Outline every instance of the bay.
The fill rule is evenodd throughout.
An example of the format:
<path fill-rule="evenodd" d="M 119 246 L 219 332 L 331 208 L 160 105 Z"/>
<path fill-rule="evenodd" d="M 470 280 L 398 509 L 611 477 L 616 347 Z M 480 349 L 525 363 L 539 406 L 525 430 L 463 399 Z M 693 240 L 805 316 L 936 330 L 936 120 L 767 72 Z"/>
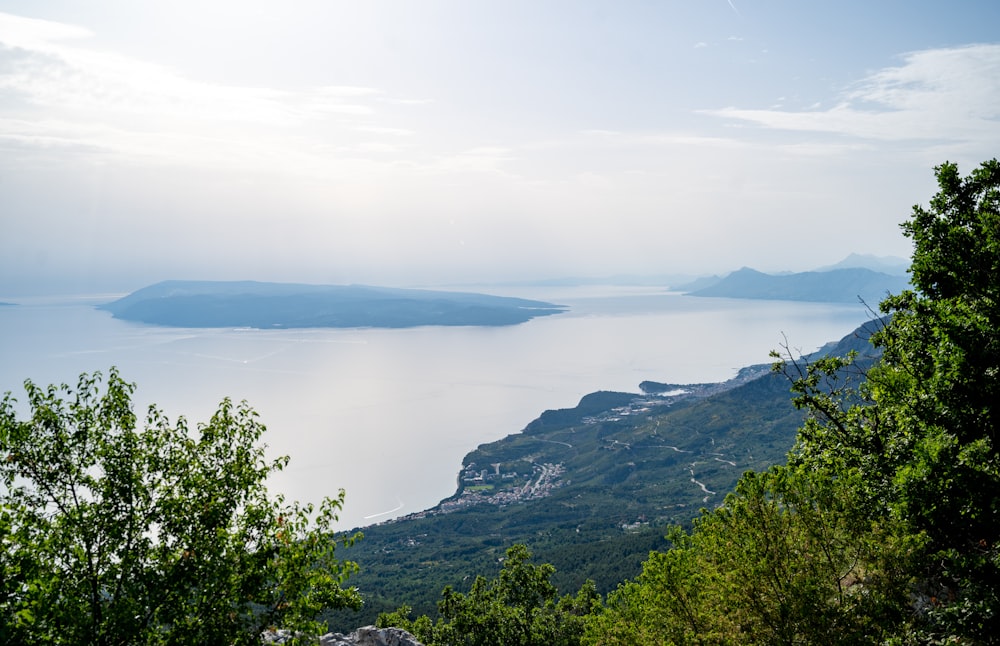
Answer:
<path fill-rule="evenodd" d="M 18 306 L 0 308 L 0 390 L 23 395 L 22 382 L 28 377 L 38 384 L 74 382 L 80 373 L 117 366 L 123 377 L 138 384 L 135 399 L 138 414 L 154 402 L 172 418 L 183 415 L 191 422 L 206 421 L 224 397 L 250 402 L 269 429 L 265 437 L 271 455 L 291 455 L 291 464 L 270 485 L 291 499 L 315 502 L 345 487 L 348 500 L 340 516 L 343 529 L 358 527 L 427 508 L 453 493 L 462 457 L 480 444 L 517 432 L 545 409 L 573 407 L 583 395 L 598 390 L 637 392 L 641 380 L 687 383 L 727 380 L 742 366 L 769 362 L 768 352 L 786 343 L 804 354 L 845 335 L 871 317 L 862 305 L 696 298 L 649 288 L 482 288 L 477 291 L 545 300 L 569 306 L 569 312 L 507 327 L 425 327 L 405 329 L 343 329 L 257 330 L 164 328 L 120 321 L 93 307 L 115 296 L 21 299 Z"/>

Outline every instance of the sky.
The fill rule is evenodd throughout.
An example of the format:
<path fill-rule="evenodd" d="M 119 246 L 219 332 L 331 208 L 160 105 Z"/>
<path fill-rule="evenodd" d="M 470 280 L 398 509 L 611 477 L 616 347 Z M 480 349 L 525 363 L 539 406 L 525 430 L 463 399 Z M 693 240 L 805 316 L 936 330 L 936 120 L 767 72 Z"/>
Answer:
<path fill-rule="evenodd" d="M 239 279 L 402 286 L 514 281 L 574 276 L 717 274 L 748 266 L 764 271 L 806 270 L 836 262 L 851 253 L 908 257 L 911 247 L 898 228 L 915 204 L 926 204 L 935 190 L 933 166 L 952 160 L 964 172 L 997 155 L 1000 135 L 1000 2 L 689 0 L 595 2 L 587 0 L 268 1 L 0 0 L 0 297 L 44 292 L 127 291 L 164 279 Z"/>

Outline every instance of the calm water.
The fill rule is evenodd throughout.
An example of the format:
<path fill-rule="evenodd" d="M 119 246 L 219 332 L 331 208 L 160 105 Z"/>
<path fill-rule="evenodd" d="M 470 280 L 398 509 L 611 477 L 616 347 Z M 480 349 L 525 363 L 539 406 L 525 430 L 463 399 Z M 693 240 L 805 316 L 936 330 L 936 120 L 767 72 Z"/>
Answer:
<path fill-rule="evenodd" d="M 347 504 L 340 518 L 345 529 L 428 508 L 453 492 L 462 457 L 476 446 L 520 430 L 543 410 L 573 406 L 583 395 L 599 389 L 635 392 L 643 379 L 685 383 L 725 380 L 742 366 L 768 362 L 768 352 L 787 339 L 792 346 L 806 353 L 845 335 L 869 317 L 861 306 L 695 298 L 643 289 L 589 288 L 563 290 L 519 289 L 508 293 L 570 305 L 571 312 L 505 328 L 446 328 L 318 330 L 256 330 L 160 328 L 118 321 L 92 306 L 109 298 L 22 300 L 18 307 L 0 308 L 0 391 L 20 392 L 25 377 L 40 384 L 74 382 L 79 373 L 118 366 L 124 378 L 137 383 L 137 413 L 154 401 L 172 418 L 182 414 L 192 421 L 206 421 L 224 396 L 250 401 L 269 429 L 265 439 L 274 454 L 290 454 L 292 463 L 271 485 L 297 500 L 316 501 L 342 487 L 347 490 Z"/>

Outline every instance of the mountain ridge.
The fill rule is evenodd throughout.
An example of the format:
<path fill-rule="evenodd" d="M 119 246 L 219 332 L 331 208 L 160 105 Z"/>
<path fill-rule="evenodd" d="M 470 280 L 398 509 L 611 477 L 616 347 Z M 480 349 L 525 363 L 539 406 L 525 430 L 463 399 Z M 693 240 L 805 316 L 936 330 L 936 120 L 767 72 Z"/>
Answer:
<path fill-rule="evenodd" d="M 907 274 L 910 263 L 909 259 L 895 256 L 878 256 L 871 254 L 865 254 L 851 253 L 839 262 L 814 269 L 818 272 L 849 268 L 863 268 L 890 275 L 903 276 Z"/>
<path fill-rule="evenodd" d="M 889 293 L 898 293 L 908 287 L 908 280 L 902 276 L 894 276 L 864 268 L 847 268 L 786 274 L 767 274 L 745 266 L 716 281 L 702 281 L 678 287 L 678 291 L 686 291 L 690 296 L 823 302 L 856 302 L 860 300 L 874 306 Z"/>

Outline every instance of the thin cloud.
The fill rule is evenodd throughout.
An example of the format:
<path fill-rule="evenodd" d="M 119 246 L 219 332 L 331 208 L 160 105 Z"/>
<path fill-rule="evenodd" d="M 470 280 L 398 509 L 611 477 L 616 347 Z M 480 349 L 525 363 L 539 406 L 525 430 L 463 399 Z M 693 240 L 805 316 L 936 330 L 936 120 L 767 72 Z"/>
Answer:
<path fill-rule="evenodd" d="M 92 32 L 76 26 L 0 14 L 0 91 L 4 99 L 0 116 L 0 139 L 25 151 L 34 146 L 39 153 L 54 153 L 58 150 L 88 151 L 96 155 L 113 155 L 147 162 L 205 165 L 230 168 L 287 168 L 294 162 L 298 168 L 324 175 L 340 163 L 313 145 L 314 137 L 302 137 L 301 132 L 318 132 L 344 150 L 385 154 L 389 145 L 358 138 L 365 136 L 401 137 L 412 132 L 375 122 L 377 104 L 387 99 L 377 87 L 328 85 L 297 90 L 206 83 L 188 78 L 171 68 L 86 47 Z M 356 157 L 350 163 L 358 168 Z"/>
<path fill-rule="evenodd" d="M 976 142 L 986 136 L 994 138 L 998 135 L 997 120 L 1000 116 L 1000 44 L 985 44 L 955 48 L 926 50 L 903 55 L 903 65 L 879 70 L 846 92 L 837 104 L 825 110 L 794 111 L 770 109 L 755 110 L 732 107 L 704 112 L 717 116 L 749 122 L 771 129 L 825 133 L 877 140 L 934 140 L 951 139 Z"/>
<path fill-rule="evenodd" d="M 600 129 L 590 129 L 580 132 L 585 137 L 602 140 L 606 142 L 621 145 L 643 147 L 669 147 L 676 146 L 713 147 L 733 147 L 747 145 L 737 139 L 680 132 L 650 132 L 628 133 L 619 131 Z"/>
<path fill-rule="evenodd" d="M 353 128 L 355 131 L 381 135 L 402 136 L 410 136 L 414 134 L 414 131 L 408 129 L 400 128 L 386 127 L 370 125 L 361 125 Z"/>
<path fill-rule="evenodd" d="M 379 93 L 374 89 L 350 87 L 322 87 L 296 93 L 269 88 L 216 85 L 190 80 L 167 68 L 115 55 L 91 52 L 80 48 L 60 46 L 34 49 L 10 49 L 0 52 L 0 58 L 5 64 L 0 75 L 0 89 L 38 108 L 63 112 L 144 115 L 157 118 L 254 123 L 278 126 L 294 125 L 308 119 L 330 114 L 368 115 L 373 112 L 372 107 L 357 100 Z M 10 44 L 6 33 L 0 32 L 0 43 Z"/>
<path fill-rule="evenodd" d="M 432 99 L 404 98 L 386 98 L 381 101 L 388 103 L 402 105 L 428 105 L 434 102 Z"/>
<path fill-rule="evenodd" d="M 89 38 L 93 36 L 93 32 L 83 27 L 55 22 L 18 16 L 0 12 L 0 41 L 11 47 L 16 47 L 30 49 L 47 49 L 52 47 L 55 41 Z"/>

